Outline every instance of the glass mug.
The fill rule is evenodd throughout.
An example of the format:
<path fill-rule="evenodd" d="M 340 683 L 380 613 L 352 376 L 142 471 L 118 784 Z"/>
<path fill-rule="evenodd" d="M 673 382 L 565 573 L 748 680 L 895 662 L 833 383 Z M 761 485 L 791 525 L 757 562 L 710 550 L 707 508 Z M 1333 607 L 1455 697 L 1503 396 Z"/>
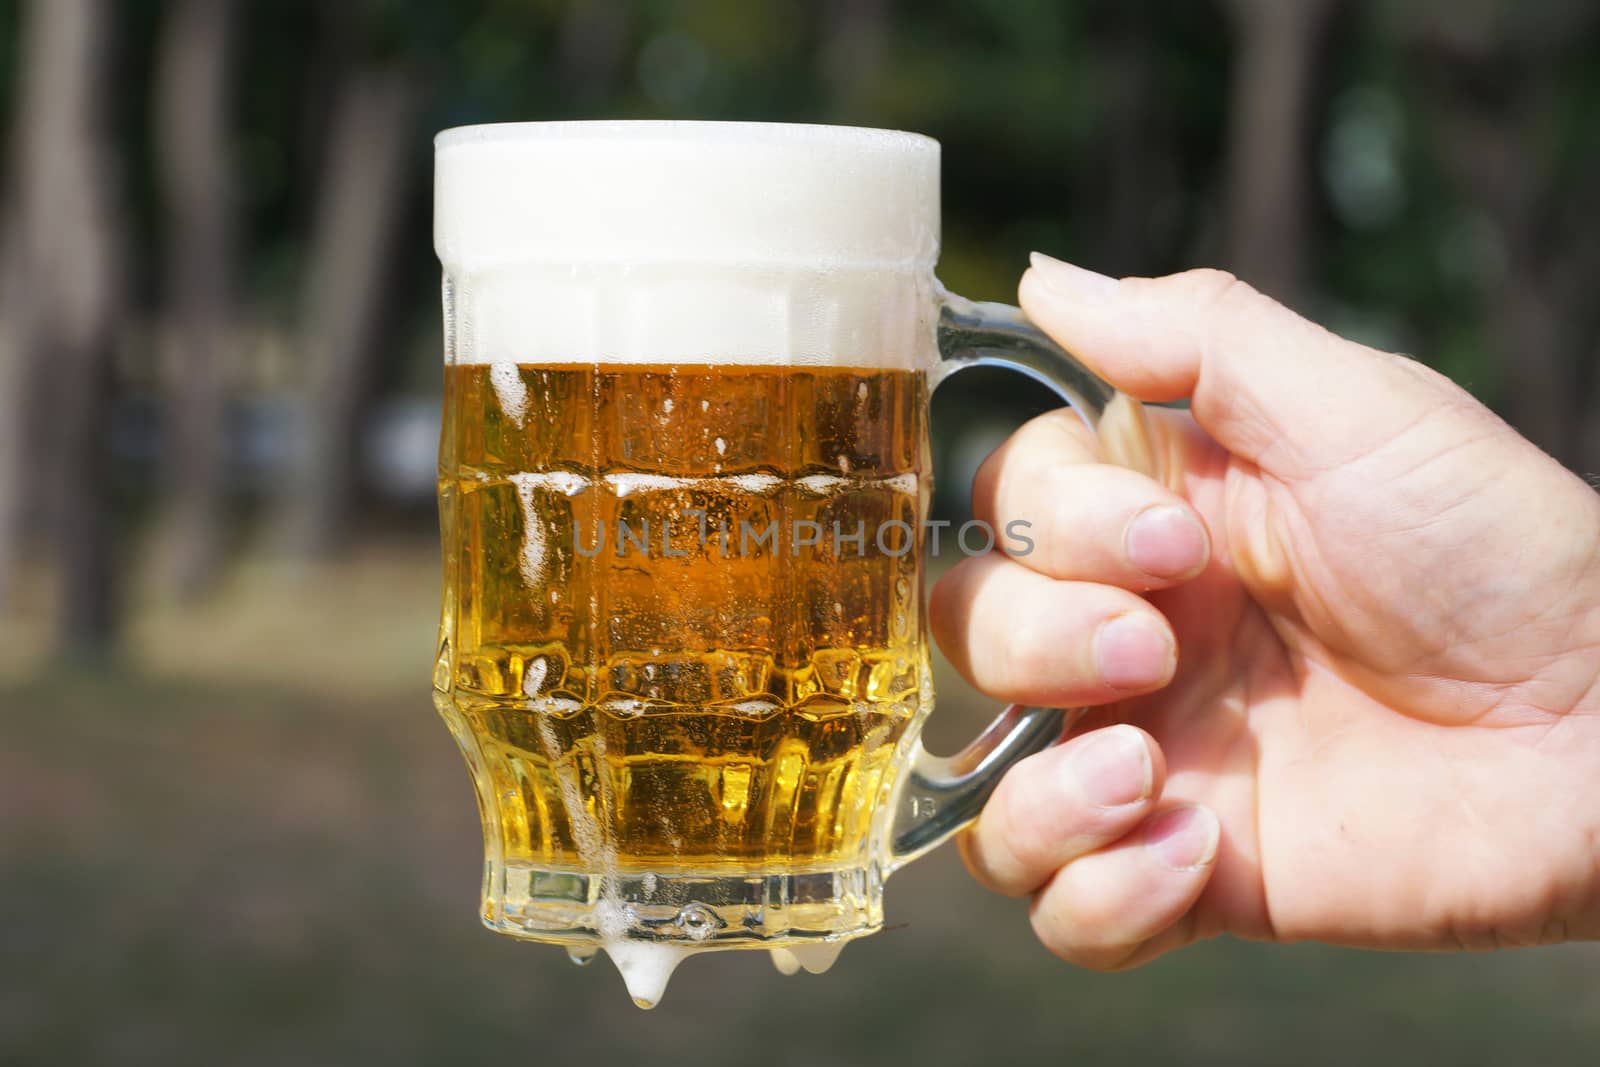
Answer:
<path fill-rule="evenodd" d="M 434 697 L 472 772 L 486 843 L 481 919 L 502 934 L 565 945 L 580 962 L 604 947 L 642 1007 L 655 1003 L 681 957 L 708 948 L 769 948 L 782 971 L 825 969 L 845 942 L 881 927 L 883 879 L 971 822 L 1009 764 L 1060 739 L 1066 712 L 1012 706 L 957 757 L 930 757 L 918 738 L 933 699 L 923 605 L 924 524 L 931 487 L 927 419 L 929 393 L 966 366 L 1004 366 L 1054 388 L 1098 433 L 1108 459 L 1149 470 L 1152 460 L 1141 409 L 1078 365 L 1009 306 L 969 303 L 937 283 L 939 143 L 917 134 L 853 128 L 752 123 L 598 122 L 505 124 L 448 129 L 436 138 L 435 247 L 443 267 L 445 407 L 438 478 L 445 574 Z"/>

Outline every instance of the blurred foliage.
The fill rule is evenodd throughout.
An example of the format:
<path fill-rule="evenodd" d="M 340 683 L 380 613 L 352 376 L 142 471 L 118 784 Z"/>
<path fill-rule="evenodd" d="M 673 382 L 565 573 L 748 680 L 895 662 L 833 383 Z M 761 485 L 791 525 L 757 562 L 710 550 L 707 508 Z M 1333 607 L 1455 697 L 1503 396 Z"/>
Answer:
<path fill-rule="evenodd" d="M 829 84 L 825 54 L 844 4 L 775 0 L 614 0 L 575 5 L 559 0 L 369 0 L 336 4 L 307 0 L 246 3 L 238 39 L 236 165 L 248 222 L 248 278 L 255 307 L 287 317 L 305 252 L 328 84 L 341 65 L 359 59 L 401 62 L 431 93 L 412 159 L 419 170 L 430 166 L 429 130 L 470 122 L 611 117 L 828 121 L 918 129 L 945 143 L 946 241 L 941 273 L 950 286 L 982 300 L 1010 297 L 1028 251 L 1037 248 L 1094 266 L 1109 258 L 1124 272 L 1159 273 L 1218 259 L 1220 227 L 1218 191 L 1227 120 L 1232 37 L 1226 11 L 1216 2 L 1168 5 L 1146 0 L 942 0 L 886 6 L 881 51 L 848 94 Z M 1493 399 L 1479 310 L 1497 263 L 1493 235 L 1439 170 L 1424 134 L 1429 117 L 1409 71 L 1403 15 L 1387 2 L 1345 4 L 1323 51 L 1313 172 L 1316 177 L 1312 310 L 1352 334 L 1415 351 Z M 126 197 L 137 245 L 136 292 L 150 300 L 163 254 L 150 175 L 149 90 L 152 47 L 164 9 L 159 0 L 126 0 L 117 7 L 118 116 L 126 153 Z M 1166 173 L 1163 198 L 1143 205 L 1143 234 L 1107 234 L 1104 207 L 1114 176 L 1115 92 L 1130 64 L 1150 70 L 1150 105 L 1130 113 Z M 417 182 L 408 214 L 404 315 L 384 370 L 388 386 L 427 387 L 432 381 L 434 265 L 424 251 L 429 220 L 428 185 Z M 1600 101 L 1600 63 L 1569 65 L 1539 141 L 1557 170 L 1597 146 L 1593 118 Z M 0 17 L 0 108 L 12 104 L 18 0 L 3 0 Z"/>

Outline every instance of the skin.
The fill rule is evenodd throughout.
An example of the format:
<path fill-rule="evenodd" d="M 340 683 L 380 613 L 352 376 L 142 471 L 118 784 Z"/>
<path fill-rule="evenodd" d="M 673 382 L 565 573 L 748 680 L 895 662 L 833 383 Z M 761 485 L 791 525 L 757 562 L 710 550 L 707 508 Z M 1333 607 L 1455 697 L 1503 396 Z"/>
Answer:
<path fill-rule="evenodd" d="M 1013 767 L 961 846 L 974 876 L 999 892 L 1030 898 L 1032 923 L 1043 944 L 1071 963 L 1107 970 L 1138 965 L 1179 946 L 1218 935 L 1402 949 L 1473 949 L 1600 938 L 1600 496 L 1455 385 L 1415 361 L 1344 341 L 1218 271 L 1115 281 L 1041 256 L 1020 284 L 1021 305 L 1039 326 L 1118 388 L 1148 402 L 1190 397 L 1190 411 L 1149 410 L 1161 481 L 1103 461 L 1098 444 L 1070 412 L 1051 413 L 1024 426 L 978 473 L 974 507 L 993 525 L 1026 519 L 1038 547 L 1027 556 L 965 559 L 935 587 L 930 614 L 938 643 L 973 684 L 1001 700 L 1094 708 L 1065 743 Z"/>

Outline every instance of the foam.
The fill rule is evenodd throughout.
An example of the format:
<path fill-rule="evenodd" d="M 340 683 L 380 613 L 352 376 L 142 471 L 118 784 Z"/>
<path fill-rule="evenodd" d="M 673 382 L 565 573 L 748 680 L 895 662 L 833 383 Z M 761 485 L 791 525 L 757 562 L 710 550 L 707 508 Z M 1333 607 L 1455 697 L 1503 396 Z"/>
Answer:
<path fill-rule="evenodd" d="M 845 945 L 845 941 L 838 941 L 774 948 L 770 950 L 771 959 L 778 971 L 785 976 L 791 976 L 803 969 L 810 974 L 822 974 L 829 970 L 842 952 Z"/>
<path fill-rule="evenodd" d="M 919 366 L 929 351 L 938 242 L 938 143 L 920 135 L 858 128 L 756 123 L 604 122 L 507 124 L 449 129 L 436 138 L 435 247 L 445 271 L 446 360 L 459 363 L 728 362 L 763 365 Z"/>

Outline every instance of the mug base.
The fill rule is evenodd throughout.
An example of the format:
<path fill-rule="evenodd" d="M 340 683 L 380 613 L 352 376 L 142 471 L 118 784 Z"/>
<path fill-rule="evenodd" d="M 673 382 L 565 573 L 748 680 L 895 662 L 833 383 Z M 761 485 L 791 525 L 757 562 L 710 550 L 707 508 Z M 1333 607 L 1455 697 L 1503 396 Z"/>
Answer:
<path fill-rule="evenodd" d="M 678 945 L 696 949 L 775 948 L 849 939 L 873 933 L 882 926 L 882 874 L 876 863 L 866 867 L 827 870 L 729 874 L 652 871 L 606 874 L 566 869 L 513 865 L 490 869 L 482 910 L 483 924 L 493 931 L 522 939 L 573 946 L 589 946 L 631 941 Z"/>

